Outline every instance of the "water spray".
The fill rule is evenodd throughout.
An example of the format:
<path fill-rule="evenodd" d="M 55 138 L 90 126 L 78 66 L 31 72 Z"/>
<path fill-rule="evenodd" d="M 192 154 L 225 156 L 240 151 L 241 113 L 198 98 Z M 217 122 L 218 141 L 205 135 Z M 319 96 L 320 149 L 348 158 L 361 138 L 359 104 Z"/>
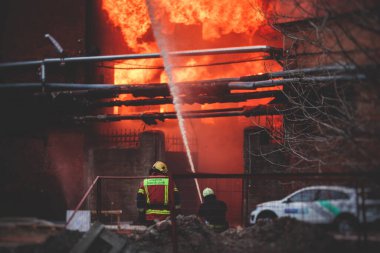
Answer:
<path fill-rule="evenodd" d="M 194 173 L 196 173 L 195 168 L 191 154 L 191 152 L 187 137 L 187 134 L 182 113 L 181 112 L 180 99 L 178 95 L 178 87 L 175 86 L 175 81 L 172 72 L 172 65 L 170 60 L 170 56 L 167 44 L 160 32 L 161 28 L 161 24 L 156 19 L 154 13 L 154 7 L 150 0 L 146 0 L 148 11 L 152 25 L 154 35 L 164 63 L 164 69 L 168 76 L 168 85 L 171 95 L 173 98 L 173 103 L 176 113 L 179 125 L 180 131 L 184 144 L 191 170 Z M 198 181 L 195 177 L 194 181 L 196 186 L 199 199 L 202 204 L 202 197 Z"/>

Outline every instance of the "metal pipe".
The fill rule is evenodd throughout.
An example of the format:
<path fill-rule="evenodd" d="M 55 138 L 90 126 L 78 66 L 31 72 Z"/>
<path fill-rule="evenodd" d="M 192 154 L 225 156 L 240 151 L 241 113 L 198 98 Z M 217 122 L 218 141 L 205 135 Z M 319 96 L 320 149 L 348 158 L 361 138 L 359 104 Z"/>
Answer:
<path fill-rule="evenodd" d="M 93 188 L 96 184 L 100 177 L 98 176 L 97 176 L 92 183 L 80 201 L 75 208 L 73 212 L 67 221 L 65 225 L 66 228 L 70 223 L 74 217 L 76 213 L 82 205 L 92 190 Z"/>
<path fill-rule="evenodd" d="M 96 210 L 97 220 L 100 222 L 102 222 L 102 217 L 101 213 L 102 209 L 102 180 L 100 177 L 97 184 L 96 195 Z"/>
<path fill-rule="evenodd" d="M 303 77 L 307 74 L 315 74 L 327 72 L 348 72 L 352 71 L 357 70 L 356 66 L 351 64 L 347 64 L 343 65 L 333 64 L 335 65 L 330 65 L 314 67 L 288 70 L 262 74 L 247 76 L 240 77 L 240 80 L 230 80 L 233 81 L 259 81 L 268 80 L 273 78 L 288 77 L 294 77 L 299 76 Z"/>
<path fill-rule="evenodd" d="M 184 118 L 212 118 L 221 117 L 242 116 L 249 117 L 249 116 L 272 115 L 278 115 L 282 114 L 281 110 L 283 106 L 277 105 L 263 105 L 261 106 L 249 107 L 231 108 L 211 110 L 204 110 L 184 112 L 182 114 Z M 103 115 L 77 116 L 73 118 L 76 121 L 110 121 L 133 120 L 142 120 L 148 124 L 156 124 L 156 120 L 164 121 L 166 119 L 176 119 L 177 117 L 176 112 L 170 112 L 166 113 L 148 113 L 125 115 Z"/>
<path fill-rule="evenodd" d="M 365 246 L 367 243 L 368 238 L 367 229 L 367 224 L 366 207 L 366 203 L 365 205 L 366 197 L 365 188 L 363 182 L 361 182 L 361 188 L 360 186 L 361 194 L 360 193 L 361 201 L 362 221 L 361 225 L 363 229 L 362 229 L 364 240 Z"/>
<path fill-rule="evenodd" d="M 270 78 L 274 78 L 291 76 L 308 74 L 312 73 L 316 73 L 332 71 L 332 72 L 337 71 L 351 71 L 356 70 L 356 66 L 351 64 L 343 65 L 339 65 L 335 64 L 333 65 L 321 66 L 310 68 L 295 69 L 270 73 L 268 73 L 270 77 Z"/>
<path fill-rule="evenodd" d="M 42 61 L 40 68 L 40 76 L 41 82 L 42 92 L 45 92 L 46 82 L 46 66 L 44 61 Z"/>
<path fill-rule="evenodd" d="M 363 80 L 367 77 L 363 74 L 357 74 L 355 75 L 345 75 L 319 76 L 309 77 L 293 78 L 281 79 L 261 81 L 245 82 L 231 82 L 227 85 L 231 89 L 235 89 L 239 90 L 243 89 L 254 89 L 262 87 L 270 87 L 287 84 L 291 83 L 308 82 L 316 82 L 339 81 Z"/>
<path fill-rule="evenodd" d="M 277 97 L 283 94 L 283 92 L 278 90 L 273 91 L 253 92 L 238 93 L 223 95 L 203 95 L 187 97 L 184 97 L 179 100 L 179 103 L 184 104 L 192 104 L 196 103 L 200 104 L 207 103 L 221 103 L 240 102 L 245 101 L 251 99 L 259 99 L 264 98 Z M 172 96 L 165 98 L 143 99 L 123 100 L 125 101 L 116 100 L 118 101 L 96 102 L 89 105 L 96 107 L 102 107 L 125 106 L 140 106 L 153 105 L 172 104 L 173 102 Z"/>
<path fill-rule="evenodd" d="M 59 89 L 68 90 L 66 89 L 75 90 L 80 90 L 99 89 L 120 89 L 120 86 L 115 85 L 111 84 L 86 84 L 64 83 L 45 83 L 45 88 Z M 0 84 L 0 89 L 15 89 L 34 88 L 41 88 L 43 84 L 39 83 L 7 83 L 3 84 Z M 42 69 L 41 67 L 41 71 L 42 73 Z M 41 80 L 42 82 L 42 77 Z"/>
<path fill-rule="evenodd" d="M 273 78 L 288 77 L 328 71 L 343 71 L 345 70 L 350 71 L 355 70 L 355 66 L 351 65 L 329 65 L 329 66 L 299 69 L 268 73 L 257 75 L 232 78 L 211 79 L 207 80 L 181 82 L 175 83 L 181 88 L 188 88 L 190 84 L 194 86 L 198 85 L 203 86 L 208 85 L 213 87 L 218 86 L 226 86 L 235 88 L 237 86 L 242 86 L 244 89 L 249 88 L 253 85 L 266 87 L 289 82 L 300 81 L 301 79 L 293 79 L 267 80 Z M 106 89 L 113 90 L 117 93 L 127 93 L 133 90 L 167 89 L 167 83 L 145 84 L 124 84 L 120 85 L 108 84 L 87 84 L 65 83 L 45 83 L 46 87 L 53 89 L 87 90 Z M 0 84 L 0 89 L 11 89 L 34 88 L 41 88 L 41 83 L 6 83 L 4 84 Z M 306 77 L 302 77 L 302 82 L 303 81 L 315 80 L 319 81 L 323 81 L 340 78 L 343 75 L 336 76 L 330 75 L 332 76 Z M 359 74 L 355 76 L 359 79 L 365 78 L 365 76 Z M 81 91 L 73 94 L 86 94 L 88 91 Z M 346 77 L 355 77 L 354 75 L 347 75 Z"/>
<path fill-rule="evenodd" d="M 45 34 L 45 38 L 49 39 L 49 40 L 55 48 L 56 49 L 58 53 L 62 55 L 64 51 L 62 47 L 59 43 L 54 37 L 49 34 Z"/>
<path fill-rule="evenodd" d="M 298 173 L 290 172 L 269 172 L 259 173 L 255 172 L 249 173 L 199 173 L 201 172 L 193 173 L 176 173 L 172 174 L 174 179 L 179 178 L 181 179 L 206 178 L 251 178 L 251 177 L 263 179 L 278 179 L 305 178 L 330 178 L 334 179 L 339 177 L 345 180 L 354 178 L 363 180 L 367 179 L 375 181 L 380 179 L 380 171 L 362 171 L 360 172 L 347 172 L 343 173 L 339 172 L 296 172 Z M 148 177 L 146 176 L 98 176 L 99 178 L 106 179 L 143 179 Z"/>
<path fill-rule="evenodd" d="M 39 65 L 44 61 L 47 64 L 67 63 L 84 62 L 92 62 L 111 61 L 118 60 L 141 59 L 160 58 L 162 53 L 149 53 L 147 54 L 131 54 L 117 55 L 95 56 L 70 57 L 64 58 L 48 58 L 43 60 L 31 61 L 8 62 L 0 63 L 0 68 L 17 67 Z M 227 48 L 205 49 L 195 50 L 177 51 L 169 52 L 169 56 L 175 57 L 186 56 L 195 56 L 212 55 L 227 54 L 250 53 L 255 53 L 262 52 L 271 54 L 277 52 L 282 52 L 282 49 L 269 46 L 247 46 L 245 47 L 231 47 Z"/>
<path fill-rule="evenodd" d="M 377 172 L 347 172 L 343 173 L 339 172 L 301 172 L 293 173 L 295 172 L 277 172 L 255 173 L 198 173 L 191 173 L 173 174 L 173 178 L 177 179 L 186 179 L 201 178 L 205 179 L 210 178 L 229 178 L 233 179 L 238 178 L 246 178 L 248 179 L 253 178 L 263 180 L 269 179 L 270 180 L 275 180 L 282 179 L 291 180 L 295 178 L 309 179 L 314 180 L 317 178 L 324 178 L 334 180 L 339 179 L 345 180 L 354 178 L 359 179 L 367 179 L 371 181 L 375 181 L 380 179 L 380 173 L 376 171 Z"/>
<path fill-rule="evenodd" d="M 173 178 L 171 174 L 169 174 L 169 184 L 170 204 L 170 219 L 172 224 L 171 228 L 172 244 L 173 253 L 177 253 L 178 251 L 178 242 L 177 231 L 176 212 L 174 200 L 175 199 L 174 194 L 174 182 Z"/>

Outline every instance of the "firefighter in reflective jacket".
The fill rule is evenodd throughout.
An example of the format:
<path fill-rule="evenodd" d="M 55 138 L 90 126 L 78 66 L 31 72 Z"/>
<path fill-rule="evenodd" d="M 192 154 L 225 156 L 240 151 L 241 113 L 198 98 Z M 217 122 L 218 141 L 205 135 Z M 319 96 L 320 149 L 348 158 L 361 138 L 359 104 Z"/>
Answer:
<path fill-rule="evenodd" d="M 142 223 L 148 225 L 154 224 L 155 221 L 160 221 L 165 219 L 170 216 L 171 199 L 171 194 L 169 193 L 169 189 L 174 189 L 174 205 L 176 210 L 180 209 L 180 204 L 179 193 L 175 183 L 171 181 L 167 175 L 168 171 L 166 164 L 158 160 L 152 167 L 149 172 L 150 177 L 143 180 L 140 185 L 137 195 L 137 207 L 139 214 L 139 223 Z"/>

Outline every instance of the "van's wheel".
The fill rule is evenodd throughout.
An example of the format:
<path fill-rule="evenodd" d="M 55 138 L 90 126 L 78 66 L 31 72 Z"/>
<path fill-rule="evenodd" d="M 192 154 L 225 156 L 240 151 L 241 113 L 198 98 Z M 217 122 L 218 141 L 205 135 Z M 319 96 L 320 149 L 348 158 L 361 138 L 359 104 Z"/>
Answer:
<path fill-rule="evenodd" d="M 277 217 L 278 216 L 274 213 L 270 211 L 265 211 L 261 213 L 260 213 L 257 218 L 257 222 L 260 223 L 273 223 L 273 222 Z"/>
<path fill-rule="evenodd" d="M 335 226 L 336 230 L 339 234 L 350 235 L 351 235 L 357 232 L 358 226 L 358 222 L 356 218 L 350 215 L 341 215 L 343 216 L 338 216 L 335 221 Z"/>

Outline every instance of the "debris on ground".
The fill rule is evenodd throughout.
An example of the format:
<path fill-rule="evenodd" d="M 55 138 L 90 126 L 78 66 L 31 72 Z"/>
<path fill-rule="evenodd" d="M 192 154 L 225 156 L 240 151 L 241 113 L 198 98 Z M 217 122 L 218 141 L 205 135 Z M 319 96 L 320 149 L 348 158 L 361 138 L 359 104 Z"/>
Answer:
<path fill-rule="evenodd" d="M 246 228 L 232 228 L 220 234 L 215 233 L 211 230 L 195 216 L 179 216 L 177 219 L 178 252 L 194 252 L 201 253 L 206 252 L 231 253 L 256 251 L 265 253 L 288 252 L 303 252 L 320 253 L 337 252 L 332 249 L 337 247 L 335 240 L 323 230 L 319 227 L 301 222 L 288 218 L 282 218 L 269 223 L 260 223 L 254 226 Z M 171 241 L 170 226 L 165 226 L 165 228 L 153 227 L 147 230 L 142 234 L 135 234 L 130 236 L 134 241 L 128 248 L 129 252 L 171 252 L 172 246 Z"/>
<path fill-rule="evenodd" d="M 195 216 L 180 216 L 177 217 L 176 233 L 178 244 L 178 252 L 192 252 L 203 253 L 210 252 L 208 253 L 218 252 L 223 237 L 219 234 L 217 234 L 212 231 Z M 135 253 L 140 252 L 150 252 L 154 253 L 163 252 L 172 252 L 172 233 L 170 220 L 166 220 L 150 227 L 145 232 L 137 232 L 128 236 L 133 242 L 127 246 L 127 252 Z"/>
<path fill-rule="evenodd" d="M 0 220 L 0 252 L 13 252 L 14 249 L 19 249 L 25 246 L 34 245 L 41 245 L 45 243 L 47 239 L 60 233 L 64 230 L 64 225 L 60 225 L 44 220 L 39 219 L 32 217 L 2 217 Z"/>
<path fill-rule="evenodd" d="M 186 216 L 178 215 L 176 222 L 176 235 L 179 253 L 232 253 L 249 252 L 272 253 L 295 253 L 300 252 L 321 253 L 344 252 L 348 253 L 361 252 L 363 248 L 358 247 L 357 241 L 343 242 L 335 240 L 327 231 L 319 226 L 302 222 L 289 218 L 282 218 L 269 222 L 259 223 L 247 228 L 231 228 L 221 233 L 215 233 L 195 215 Z M 92 240 L 93 246 L 86 245 L 87 249 L 99 249 L 100 242 L 107 248 L 104 242 L 110 242 L 117 241 L 121 248 L 116 252 L 125 253 L 144 253 L 173 252 L 173 240 L 172 225 L 170 220 L 165 220 L 149 227 L 145 230 L 128 231 L 118 231 L 118 233 L 103 229 L 102 224 L 95 224 L 88 233 L 65 230 L 48 238 L 44 244 L 23 246 L 10 251 L 2 251 L 0 246 L 0 252 L 27 253 L 69 252 L 73 249 L 85 248 L 79 245 L 96 234 L 99 234 L 98 240 Z M 98 226 L 99 233 L 93 232 Z"/>
<path fill-rule="evenodd" d="M 20 253 L 68 253 L 77 243 L 83 236 L 83 232 L 76 231 L 64 230 L 64 231 L 49 237 L 43 244 L 39 244 L 35 245 L 36 244 L 24 245 L 20 246 L 15 250 L 9 252 Z"/>
<path fill-rule="evenodd" d="M 325 252 L 336 252 L 337 242 L 328 233 L 318 226 L 301 222 L 290 218 L 281 218 L 272 222 L 265 222 L 259 223 L 254 226 L 239 230 L 231 229 L 223 232 L 223 237 L 229 240 L 229 245 L 228 245 L 230 252 L 247 252 L 253 249 L 259 252 L 272 253 L 280 252 L 284 253 L 307 252 L 312 253 Z"/>

